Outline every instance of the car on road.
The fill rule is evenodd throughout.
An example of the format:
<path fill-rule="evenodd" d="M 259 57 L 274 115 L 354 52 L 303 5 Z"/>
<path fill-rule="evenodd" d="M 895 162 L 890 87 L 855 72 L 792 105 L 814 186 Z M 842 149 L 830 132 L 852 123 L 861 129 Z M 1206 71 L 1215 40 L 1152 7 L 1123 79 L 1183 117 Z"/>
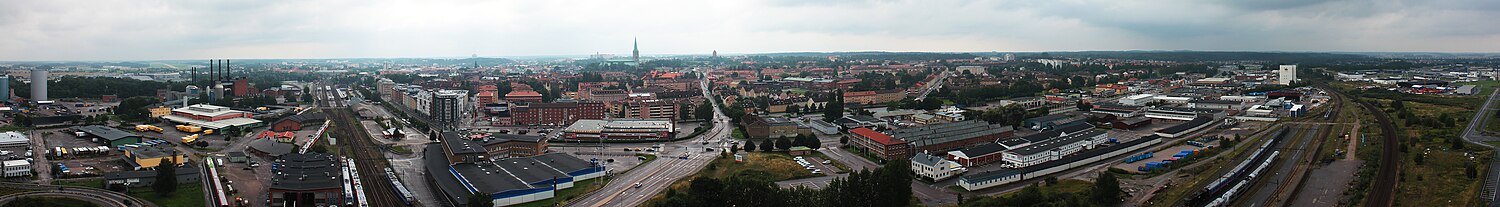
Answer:
<path fill-rule="evenodd" d="M 634 184 L 633 188 L 641 188 L 642 185 L 643 184 L 638 182 Z"/>

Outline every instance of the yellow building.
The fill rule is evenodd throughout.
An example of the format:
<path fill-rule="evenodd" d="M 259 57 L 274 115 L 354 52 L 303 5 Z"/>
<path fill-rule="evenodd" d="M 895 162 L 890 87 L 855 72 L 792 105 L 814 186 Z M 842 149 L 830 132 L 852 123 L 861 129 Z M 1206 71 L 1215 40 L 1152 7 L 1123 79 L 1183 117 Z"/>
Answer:
<path fill-rule="evenodd" d="M 149 108 L 150 116 L 152 118 L 160 118 L 164 116 L 170 115 L 172 113 L 172 109 L 170 107 L 164 106 L 160 106 L 153 108 Z"/>
<path fill-rule="evenodd" d="M 177 152 L 171 145 L 162 144 L 164 145 L 146 146 L 127 148 L 124 155 L 127 160 L 131 160 L 130 164 L 137 170 L 156 167 L 168 158 L 175 158 L 173 163 L 177 165 L 183 164 L 186 160 L 186 156 Z"/>

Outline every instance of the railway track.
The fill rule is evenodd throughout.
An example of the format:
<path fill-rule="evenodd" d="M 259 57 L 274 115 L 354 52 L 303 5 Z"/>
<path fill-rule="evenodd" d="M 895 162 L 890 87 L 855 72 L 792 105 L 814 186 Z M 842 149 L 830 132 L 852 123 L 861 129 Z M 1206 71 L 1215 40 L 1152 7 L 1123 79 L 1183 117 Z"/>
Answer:
<path fill-rule="evenodd" d="M 1293 177 L 1297 184 L 1292 186 L 1290 194 L 1284 199 L 1278 200 L 1282 202 L 1295 200 L 1297 195 L 1303 188 L 1308 178 L 1306 174 L 1309 169 L 1314 166 L 1323 151 L 1323 142 L 1326 142 L 1334 128 L 1333 124 L 1324 125 L 1315 136 L 1312 145 L 1316 147 L 1311 151 L 1311 156 L 1305 156 L 1307 160 L 1298 160 L 1306 163 L 1296 167 L 1293 172 L 1298 174 Z M 1320 86 L 1323 90 L 1329 92 L 1333 104 L 1325 114 L 1322 119 L 1331 123 L 1342 123 L 1341 115 L 1344 108 L 1344 96 L 1340 94 L 1328 87 Z M 1279 189 L 1276 195 L 1282 195 L 1289 189 Z M 1283 202 L 1284 206 L 1289 204 Z"/>
<path fill-rule="evenodd" d="M 1383 145 L 1383 152 L 1379 161 L 1379 168 L 1373 184 L 1372 189 L 1368 192 L 1365 206 L 1393 206 L 1398 182 L 1398 178 L 1400 159 L 1401 155 L 1398 148 L 1397 132 L 1393 122 L 1392 122 L 1387 114 L 1380 110 L 1374 105 L 1365 101 L 1358 101 L 1361 106 L 1374 115 L 1382 131 Z"/>
<path fill-rule="evenodd" d="M 340 150 L 342 154 L 354 160 L 359 174 L 361 183 L 368 198 L 366 199 L 370 206 L 405 206 L 404 202 L 389 189 L 394 189 L 383 169 L 390 166 L 379 148 L 365 131 L 359 121 L 353 116 L 354 112 L 345 106 L 340 108 L 328 108 L 323 111 L 333 118 L 336 129 L 330 131 L 332 135 L 340 139 L 340 144 L 344 145 Z"/>
<path fill-rule="evenodd" d="M 354 114 L 356 114 L 348 105 L 340 104 L 343 100 L 335 97 L 336 91 L 328 90 L 320 90 L 321 94 L 317 94 L 319 100 L 317 104 L 333 123 L 334 128 L 327 133 L 341 141 L 336 144 L 341 145 L 339 152 L 343 156 L 354 159 L 360 183 L 364 188 L 366 206 L 375 206 L 379 207 L 392 206 L 406 206 L 399 196 L 395 195 L 392 184 L 382 169 L 390 166 L 378 146 L 369 135 Z"/>
<path fill-rule="evenodd" d="M 121 206 L 157 207 L 154 203 L 120 193 L 101 189 L 70 186 L 47 185 L 24 183 L 0 182 L 0 185 L 4 185 L 8 188 L 19 189 L 38 190 L 32 192 L 43 192 L 46 194 L 38 194 L 26 195 L 16 194 L 0 197 L 0 204 L 6 203 L 13 199 L 21 197 L 34 196 L 70 195 L 65 197 L 79 198 L 75 196 L 81 196 L 89 198 L 94 198 L 112 200 L 112 203 L 117 203 Z"/>

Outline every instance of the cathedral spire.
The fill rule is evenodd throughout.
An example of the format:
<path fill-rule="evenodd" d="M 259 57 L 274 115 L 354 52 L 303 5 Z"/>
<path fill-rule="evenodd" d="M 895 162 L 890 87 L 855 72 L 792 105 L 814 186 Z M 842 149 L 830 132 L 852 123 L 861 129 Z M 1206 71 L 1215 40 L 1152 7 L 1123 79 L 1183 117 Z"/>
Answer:
<path fill-rule="evenodd" d="M 639 58 L 638 39 L 639 38 L 633 38 L 633 51 L 632 56 L 633 60 L 636 64 L 640 64 Z"/>

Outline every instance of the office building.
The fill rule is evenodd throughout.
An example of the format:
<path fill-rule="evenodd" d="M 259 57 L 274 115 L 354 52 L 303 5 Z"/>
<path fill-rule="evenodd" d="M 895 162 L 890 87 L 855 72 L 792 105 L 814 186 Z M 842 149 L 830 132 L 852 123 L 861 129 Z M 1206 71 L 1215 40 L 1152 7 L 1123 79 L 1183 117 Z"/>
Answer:
<path fill-rule="evenodd" d="M 433 93 L 430 108 L 430 116 L 434 121 L 446 123 L 454 123 L 460 121 L 471 108 L 467 106 L 466 102 L 467 98 L 467 91 L 461 90 L 442 90 Z"/>
<path fill-rule="evenodd" d="M 571 124 L 575 121 L 585 119 L 604 119 L 606 110 L 604 104 L 599 102 L 589 102 L 567 102 L 545 103 L 516 103 L 509 108 L 515 125 L 532 126 L 542 125 L 555 126 L 563 126 Z"/>
<path fill-rule="evenodd" d="M 1297 65 L 1280 65 L 1278 71 L 1279 77 L 1278 75 L 1277 84 L 1285 85 L 1289 85 L 1296 81 L 1297 77 L 1296 75 L 1297 71 Z"/>

